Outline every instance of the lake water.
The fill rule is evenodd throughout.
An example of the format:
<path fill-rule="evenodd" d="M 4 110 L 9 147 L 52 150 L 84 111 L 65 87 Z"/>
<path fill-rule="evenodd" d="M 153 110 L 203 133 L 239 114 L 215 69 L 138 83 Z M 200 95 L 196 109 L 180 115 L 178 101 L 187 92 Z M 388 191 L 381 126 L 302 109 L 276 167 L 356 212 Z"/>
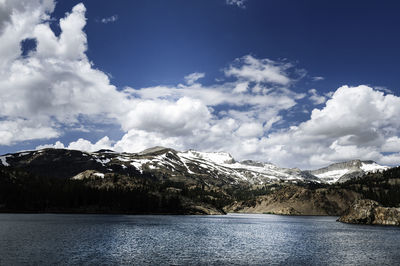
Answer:
<path fill-rule="evenodd" d="M 37 265 L 89 264 L 94 265 L 125 264 L 177 265 L 198 264 L 236 264 L 240 265 L 283 264 L 341 265 L 346 264 L 367 265 L 400 264 L 400 228 L 391 227 L 351 225 L 335 222 L 336 217 L 305 217 L 266 215 L 234 214 L 223 216 L 169 216 L 91 215 L 36 214 L 0 214 L 0 265 L 32 264 Z"/>

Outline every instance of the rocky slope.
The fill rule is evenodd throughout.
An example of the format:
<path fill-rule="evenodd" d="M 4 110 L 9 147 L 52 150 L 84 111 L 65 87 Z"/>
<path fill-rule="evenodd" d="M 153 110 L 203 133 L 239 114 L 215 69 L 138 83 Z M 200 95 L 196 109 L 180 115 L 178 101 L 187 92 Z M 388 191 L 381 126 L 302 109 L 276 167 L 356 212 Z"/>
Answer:
<path fill-rule="evenodd" d="M 347 209 L 354 200 L 361 198 L 360 194 L 349 190 L 343 189 L 317 188 L 310 188 L 293 185 L 286 185 L 267 195 L 260 196 L 252 200 L 237 202 L 229 206 L 224 209 L 228 212 L 253 213 L 266 213 L 288 215 L 328 215 L 339 216 Z"/>
<path fill-rule="evenodd" d="M 400 225 L 400 208 L 393 208 L 385 207 L 381 206 L 378 202 L 372 200 L 366 199 L 355 201 L 350 207 L 338 220 L 338 221 L 346 223 L 361 224 L 386 225 Z"/>

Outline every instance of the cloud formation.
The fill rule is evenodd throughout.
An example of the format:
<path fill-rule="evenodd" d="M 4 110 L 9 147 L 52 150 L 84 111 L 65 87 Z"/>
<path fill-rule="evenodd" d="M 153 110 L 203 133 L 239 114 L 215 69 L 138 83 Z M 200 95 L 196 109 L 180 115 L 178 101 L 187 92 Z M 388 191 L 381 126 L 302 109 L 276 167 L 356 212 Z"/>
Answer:
<path fill-rule="evenodd" d="M 28 140 L 51 139 L 56 143 L 37 147 L 62 147 L 92 151 L 105 148 L 128 152 L 137 152 L 149 147 L 159 145 L 181 150 L 191 148 L 206 151 L 228 151 L 238 159 L 254 159 L 273 162 L 283 166 L 311 168 L 333 162 L 356 158 L 371 159 L 387 164 L 400 164 L 399 136 L 400 128 L 400 98 L 387 91 L 383 92 L 368 86 L 342 86 L 329 95 L 320 95 L 314 88 L 305 93 L 298 92 L 295 88 L 298 81 L 305 77 L 305 71 L 297 68 L 293 63 L 246 55 L 235 60 L 223 69 L 224 80 L 205 86 L 199 80 L 206 74 L 194 72 L 184 78 L 186 83 L 173 86 L 162 86 L 116 89 L 105 73 L 95 67 L 86 54 L 88 47 L 86 34 L 84 30 L 86 24 L 85 5 L 78 4 L 60 20 L 60 34 L 56 35 L 50 26 L 54 1 L 0 1 L 0 30 L 0 124 L 0 145 L 11 145 Z M 111 140 L 107 135 L 94 143 L 81 138 L 68 144 L 56 140 L 71 129 L 85 128 L 86 124 L 99 128 L 106 124 L 120 129 L 124 134 L 120 140 Z M 287 128 L 286 114 L 302 100 L 316 104 L 320 109 L 314 109 L 307 121 Z M 36 46 L 22 57 L 21 43 L 26 39 L 36 39 Z"/>
<path fill-rule="evenodd" d="M 183 149 L 190 147 L 211 151 L 220 150 L 227 150 L 239 158 L 251 158 L 266 161 L 270 161 L 288 167 L 316 168 L 333 162 L 350 160 L 356 158 L 367 160 L 374 160 L 383 164 L 398 164 L 400 157 L 400 140 L 398 136 L 400 129 L 400 123 L 397 118 L 400 114 L 400 97 L 385 94 L 370 87 L 362 85 L 356 87 L 342 86 L 335 91 L 332 96 L 321 109 L 314 109 L 311 114 L 310 119 L 296 126 L 265 134 L 267 125 L 256 122 L 239 122 L 240 120 L 227 116 L 218 120 L 206 119 L 195 131 L 191 131 L 190 138 L 182 138 L 180 134 L 166 136 L 165 131 L 157 131 L 132 129 L 119 141 L 106 147 L 121 151 L 127 150 L 137 152 L 154 144 Z"/>
<path fill-rule="evenodd" d="M 192 85 L 198 80 L 205 77 L 205 73 L 193 72 L 195 73 L 192 73 L 184 77 L 185 80 L 188 85 Z"/>
<path fill-rule="evenodd" d="M 400 123 L 397 118 L 400 114 L 400 98 L 394 95 L 387 95 L 370 87 L 362 85 L 355 87 L 343 86 L 337 89 L 322 109 L 314 109 L 309 120 L 291 128 L 270 134 L 264 141 L 265 153 L 270 154 L 275 151 L 274 159 L 285 166 L 285 161 L 297 161 L 299 166 L 321 166 L 334 161 L 343 161 L 358 158 L 368 160 L 374 160 L 386 164 L 398 164 L 399 154 L 396 146 L 400 129 Z M 395 154 L 385 154 L 385 152 L 394 152 Z"/>
<path fill-rule="evenodd" d="M 309 99 L 316 105 L 322 104 L 326 102 L 327 98 L 327 97 L 320 95 L 318 93 L 316 89 L 310 89 L 308 92 L 310 95 Z"/>
<path fill-rule="evenodd" d="M 79 125 L 80 119 L 87 116 L 96 121 L 116 118 L 119 111 L 126 111 L 118 105 L 109 105 L 108 102 L 119 102 L 123 104 L 127 101 L 125 96 L 109 83 L 107 75 L 93 67 L 86 55 L 87 45 L 87 39 L 83 29 L 86 23 L 85 13 L 86 9 L 83 4 L 76 5 L 60 22 L 61 33 L 57 37 L 50 27 L 49 17 L 55 5 L 50 1 L 30 1 L 28 5 L 12 6 L 16 2 L 4 2 L 0 7 L 11 12 L 9 20 L 2 23 L 0 42 L 11 44 L 0 47 L 0 62 L 2 62 L 0 70 L 0 128 L 9 128 L 9 136 L 2 139 L 2 144 L 9 145 L 20 141 L 41 138 L 53 138 L 62 135 L 61 127 L 75 127 Z M 20 42 L 28 38 L 36 40 L 36 47 L 25 57 L 21 56 Z M 14 131 L 32 132 L 28 134 L 10 134 Z M 100 115 L 104 117 L 94 117 Z"/>

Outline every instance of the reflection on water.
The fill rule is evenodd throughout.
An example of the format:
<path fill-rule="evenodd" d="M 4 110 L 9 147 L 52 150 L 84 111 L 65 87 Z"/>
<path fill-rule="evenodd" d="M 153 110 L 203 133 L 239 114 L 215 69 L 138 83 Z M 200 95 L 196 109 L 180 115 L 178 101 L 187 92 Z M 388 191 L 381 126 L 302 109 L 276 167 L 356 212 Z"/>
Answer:
<path fill-rule="evenodd" d="M 21 264 L 166 264 L 241 264 L 338 264 L 356 264 L 360 265 L 373 264 L 400 264 L 400 228 L 376 226 L 349 225 L 335 222 L 336 217 L 292 217 L 286 216 L 234 214 L 223 216 L 156 216 L 100 215 L 22 214 L 0 214 L 0 265 Z"/>

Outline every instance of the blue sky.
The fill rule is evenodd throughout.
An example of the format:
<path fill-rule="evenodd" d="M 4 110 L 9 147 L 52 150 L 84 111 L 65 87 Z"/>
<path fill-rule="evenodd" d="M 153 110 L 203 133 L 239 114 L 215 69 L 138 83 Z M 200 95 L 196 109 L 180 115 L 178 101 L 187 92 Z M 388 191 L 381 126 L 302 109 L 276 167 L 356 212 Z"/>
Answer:
<path fill-rule="evenodd" d="M 105 148 L 131 152 L 157 145 L 170 146 L 177 149 L 198 149 L 206 151 L 228 151 L 237 159 L 249 158 L 291 167 L 311 168 L 338 161 L 358 158 L 375 160 L 383 164 L 400 164 L 400 127 L 396 117 L 400 114 L 398 85 L 399 77 L 397 64 L 400 60 L 399 1 L 343 1 L 185 0 L 85 1 L 20 1 L 0 3 L 0 46 L 2 104 L 0 108 L 0 153 L 54 146 L 90 150 Z"/>
<path fill-rule="evenodd" d="M 369 84 L 396 87 L 398 82 L 396 64 L 400 59 L 400 37 L 397 33 L 400 22 L 398 12 L 400 5 L 397 1 L 276 1 L 247 0 L 245 9 L 226 5 L 224 0 L 176 1 L 172 0 L 144 1 L 116 1 L 111 5 L 106 1 L 83 1 L 87 9 L 88 22 L 85 29 L 89 43 L 88 56 L 101 69 L 113 75 L 113 83 L 119 87 L 128 86 L 139 87 L 182 82 L 182 77 L 193 72 L 206 72 L 209 80 L 222 75 L 219 70 L 238 57 L 249 54 L 274 60 L 285 58 L 292 62 L 298 62 L 299 67 L 306 69 L 312 75 L 324 76 L 327 80 L 317 85 L 326 91 L 344 84 Z M 61 17 L 80 1 L 60 1 L 55 8 L 55 17 Z M 119 17 L 116 22 L 103 25 L 96 21 L 115 15 Z M 377 72 L 377 65 L 381 71 Z"/>

